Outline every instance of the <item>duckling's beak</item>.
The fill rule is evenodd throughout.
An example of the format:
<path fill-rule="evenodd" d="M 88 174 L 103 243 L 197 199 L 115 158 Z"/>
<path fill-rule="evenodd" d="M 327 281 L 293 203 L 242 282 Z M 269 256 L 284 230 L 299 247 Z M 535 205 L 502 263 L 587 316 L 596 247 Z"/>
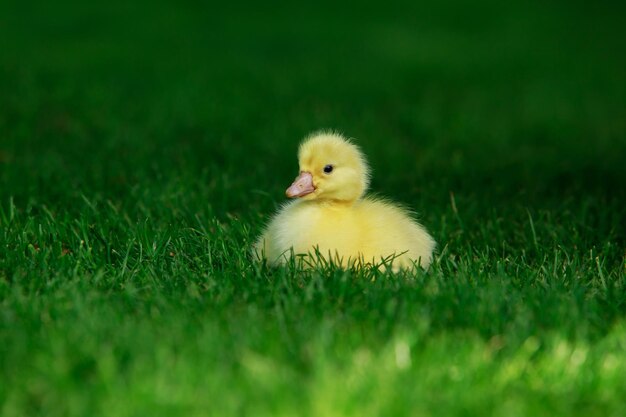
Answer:
<path fill-rule="evenodd" d="M 302 171 L 286 191 L 287 197 L 292 198 L 301 197 L 309 194 L 315 192 L 315 187 L 313 184 L 313 178 L 311 173 Z"/>

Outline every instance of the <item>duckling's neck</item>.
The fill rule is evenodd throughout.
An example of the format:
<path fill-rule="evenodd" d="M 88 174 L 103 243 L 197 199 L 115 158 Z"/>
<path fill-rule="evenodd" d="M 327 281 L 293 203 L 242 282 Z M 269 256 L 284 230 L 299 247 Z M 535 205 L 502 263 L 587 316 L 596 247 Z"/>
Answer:
<path fill-rule="evenodd" d="M 317 207 L 330 208 L 343 209 L 352 207 L 360 198 L 355 200 L 344 200 L 326 199 L 314 200 L 308 202 L 311 204 L 319 206 Z"/>

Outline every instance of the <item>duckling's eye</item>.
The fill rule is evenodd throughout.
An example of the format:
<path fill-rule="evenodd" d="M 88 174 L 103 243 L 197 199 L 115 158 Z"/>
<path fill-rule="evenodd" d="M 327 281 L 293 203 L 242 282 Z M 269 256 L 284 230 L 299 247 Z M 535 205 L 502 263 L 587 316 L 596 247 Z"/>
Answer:
<path fill-rule="evenodd" d="M 329 164 L 325 166 L 323 170 L 324 172 L 324 173 L 328 174 L 332 172 L 333 170 L 333 166 Z"/>

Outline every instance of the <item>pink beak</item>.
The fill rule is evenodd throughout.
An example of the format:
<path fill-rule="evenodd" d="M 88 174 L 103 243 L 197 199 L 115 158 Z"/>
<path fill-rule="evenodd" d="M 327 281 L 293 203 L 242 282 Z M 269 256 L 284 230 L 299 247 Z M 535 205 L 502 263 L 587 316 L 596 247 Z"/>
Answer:
<path fill-rule="evenodd" d="M 315 192 L 315 187 L 313 184 L 313 178 L 311 173 L 307 172 L 301 172 L 300 174 L 289 187 L 286 191 L 287 197 L 292 198 L 301 197 L 309 194 Z"/>

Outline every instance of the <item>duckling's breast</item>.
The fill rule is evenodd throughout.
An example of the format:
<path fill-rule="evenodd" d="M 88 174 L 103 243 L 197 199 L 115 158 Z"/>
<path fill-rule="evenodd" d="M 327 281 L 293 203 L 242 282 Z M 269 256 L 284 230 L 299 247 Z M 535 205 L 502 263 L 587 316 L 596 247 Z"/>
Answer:
<path fill-rule="evenodd" d="M 277 235 L 278 250 L 282 252 L 289 251 L 292 247 L 295 254 L 301 254 L 314 253 L 318 250 L 325 258 L 330 255 L 332 259 L 343 258 L 354 258 L 358 256 L 360 244 L 363 240 L 362 231 L 354 216 L 354 210 L 349 207 L 341 205 L 324 205 L 298 201 L 284 210 L 277 222 L 280 226 Z"/>

